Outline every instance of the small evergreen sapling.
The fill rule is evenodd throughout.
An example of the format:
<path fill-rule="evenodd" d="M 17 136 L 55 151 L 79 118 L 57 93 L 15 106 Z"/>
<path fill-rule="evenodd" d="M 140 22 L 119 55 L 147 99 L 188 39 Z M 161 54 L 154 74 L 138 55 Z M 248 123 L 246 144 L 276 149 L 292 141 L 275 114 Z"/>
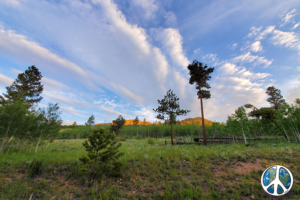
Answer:
<path fill-rule="evenodd" d="M 80 171 L 86 172 L 89 181 L 89 185 L 91 185 L 94 179 L 100 181 L 102 177 L 105 173 L 106 176 L 117 177 L 121 176 L 121 171 L 122 163 L 118 160 L 124 153 L 118 152 L 118 149 L 121 145 L 121 143 L 118 143 L 114 134 L 108 133 L 105 129 L 101 129 L 97 130 L 93 130 L 92 134 L 88 136 L 88 140 L 82 143 L 85 149 L 89 154 L 78 159 L 85 165 L 80 167 Z"/>

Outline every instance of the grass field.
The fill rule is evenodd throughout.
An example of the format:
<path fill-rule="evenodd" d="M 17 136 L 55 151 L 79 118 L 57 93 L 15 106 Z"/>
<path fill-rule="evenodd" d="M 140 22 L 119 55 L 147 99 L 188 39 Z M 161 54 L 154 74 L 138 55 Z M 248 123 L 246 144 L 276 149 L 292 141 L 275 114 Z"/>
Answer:
<path fill-rule="evenodd" d="M 28 199 L 33 192 L 33 199 L 133 199 L 220 199 L 272 199 L 264 195 L 260 182 L 261 174 L 266 169 L 266 165 L 276 162 L 287 164 L 294 177 L 294 183 L 291 195 L 286 199 L 300 199 L 300 188 L 299 184 L 300 176 L 300 144 L 265 140 L 249 146 L 242 143 L 238 144 L 208 144 L 208 146 L 196 145 L 164 145 L 164 139 L 155 140 L 155 145 L 148 144 L 146 139 L 139 140 L 129 139 L 122 143 L 120 151 L 126 153 L 121 159 L 124 164 L 122 171 L 124 176 L 118 179 L 106 178 L 99 183 L 95 182 L 92 187 L 88 187 L 83 178 L 79 176 L 78 169 L 79 163 L 78 158 L 87 153 L 81 147 L 84 139 L 70 139 L 68 140 L 56 140 L 48 145 L 46 143 L 39 147 L 39 151 L 34 155 L 34 149 L 26 149 L 5 151 L 0 157 L 0 199 Z M 43 160 L 43 172 L 35 178 L 28 177 L 28 167 L 35 157 L 38 160 Z"/>

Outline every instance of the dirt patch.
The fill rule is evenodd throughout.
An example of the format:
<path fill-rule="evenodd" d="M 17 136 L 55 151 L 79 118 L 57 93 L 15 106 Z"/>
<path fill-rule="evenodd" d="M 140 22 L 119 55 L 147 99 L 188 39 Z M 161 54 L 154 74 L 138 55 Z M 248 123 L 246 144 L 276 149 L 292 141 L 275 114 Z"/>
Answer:
<path fill-rule="evenodd" d="M 12 182 L 12 178 L 3 178 L 9 182 Z"/>
<path fill-rule="evenodd" d="M 216 177 L 227 176 L 227 173 L 229 173 L 233 170 L 238 174 L 249 174 L 254 168 L 256 172 L 257 171 L 261 169 L 262 170 L 266 169 L 262 166 L 262 162 L 263 163 L 267 164 L 271 162 L 264 159 L 257 159 L 255 163 L 248 161 L 250 162 L 238 162 L 233 165 L 228 166 L 230 167 L 225 167 L 228 172 L 221 168 L 221 166 L 215 167 L 215 169 L 213 171 Z"/>
<path fill-rule="evenodd" d="M 25 175 L 26 174 L 18 174 L 17 178 L 18 180 L 23 178 Z"/>
<path fill-rule="evenodd" d="M 242 174 L 246 174 L 250 173 L 254 168 L 256 172 L 257 171 L 260 170 L 258 169 L 264 170 L 264 166 L 263 168 L 261 162 L 268 163 L 268 161 L 267 160 L 263 160 L 257 159 L 255 163 L 249 162 L 238 162 L 234 165 L 229 168 L 231 168 L 235 170 L 235 173 Z"/>

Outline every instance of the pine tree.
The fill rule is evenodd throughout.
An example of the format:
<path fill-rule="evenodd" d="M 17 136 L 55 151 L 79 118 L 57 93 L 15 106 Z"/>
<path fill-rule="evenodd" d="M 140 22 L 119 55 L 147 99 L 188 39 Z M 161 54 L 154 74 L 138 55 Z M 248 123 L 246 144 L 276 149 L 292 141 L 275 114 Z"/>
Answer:
<path fill-rule="evenodd" d="M 146 118 L 144 118 L 143 123 L 143 125 L 147 125 Z"/>
<path fill-rule="evenodd" d="M 283 104 L 285 104 L 285 100 L 284 100 L 280 90 L 275 88 L 273 85 L 272 87 L 268 87 L 266 93 L 267 94 L 270 96 L 267 100 L 272 106 L 275 110 L 279 110 L 279 106 Z"/>
<path fill-rule="evenodd" d="M 209 99 L 211 96 L 210 91 L 201 89 L 203 88 L 207 88 L 207 89 L 211 88 L 207 81 L 211 79 L 211 76 L 208 75 L 214 71 L 214 68 L 208 68 L 207 70 L 207 65 L 203 66 L 203 64 L 202 63 L 197 61 L 198 60 L 194 60 L 193 63 L 188 65 L 189 73 L 191 77 L 190 76 L 189 82 L 192 86 L 195 82 L 196 84 L 196 89 L 198 90 L 197 95 L 199 100 L 200 98 L 201 112 L 202 121 L 203 133 L 203 141 L 204 145 L 207 145 L 206 139 L 205 126 L 204 119 L 204 115 L 202 99 Z"/>
<path fill-rule="evenodd" d="M 139 120 L 138 115 L 133 122 L 134 125 L 137 126 L 139 122 Z"/>
<path fill-rule="evenodd" d="M 157 109 L 153 109 L 154 111 L 160 113 L 155 117 L 162 120 L 164 120 L 164 114 L 166 114 L 169 118 L 171 121 L 171 142 L 173 146 L 173 140 L 172 119 L 177 116 L 180 115 L 185 115 L 189 112 L 191 111 L 187 110 L 181 110 L 178 102 L 179 98 L 178 99 L 174 93 L 173 95 L 173 90 L 172 92 L 171 89 L 167 92 L 167 95 L 162 100 L 158 100 L 158 104 L 160 104 L 160 105 Z"/>
<path fill-rule="evenodd" d="M 121 171 L 122 163 L 118 159 L 125 153 L 118 153 L 118 149 L 121 145 L 121 143 L 117 143 L 113 134 L 109 133 L 104 129 L 101 128 L 100 130 L 93 130 L 92 134 L 88 136 L 88 140 L 82 143 L 86 151 L 89 154 L 78 159 L 85 165 L 80 167 L 80 170 L 87 173 L 89 180 L 89 185 L 92 185 L 93 180 L 101 180 L 104 174 L 108 176 L 116 177 L 121 176 Z"/>
<path fill-rule="evenodd" d="M 111 126 L 111 130 L 117 130 L 117 131 L 121 130 L 121 138 L 122 136 L 122 129 L 125 123 L 125 119 L 120 115 L 116 120 L 113 120 L 113 124 Z"/>
<path fill-rule="evenodd" d="M 42 76 L 38 69 L 34 65 L 30 67 L 23 73 L 19 74 L 17 79 L 13 82 L 11 86 L 6 87 L 7 93 L 2 96 L 0 94 L 0 105 L 4 105 L 7 99 L 13 100 L 11 101 L 14 102 L 18 95 L 23 91 L 23 94 L 29 105 L 28 107 L 32 107 L 35 103 L 37 103 L 41 101 L 43 97 L 40 96 L 43 90 L 43 85 L 41 85 L 41 80 Z"/>
<path fill-rule="evenodd" d="M 90 126 L 95 125 L 95 118 L 92 114 L 91 118 L 90 116 L 87 122 L 88 123 L 85 123 L 86 126 Z"/>

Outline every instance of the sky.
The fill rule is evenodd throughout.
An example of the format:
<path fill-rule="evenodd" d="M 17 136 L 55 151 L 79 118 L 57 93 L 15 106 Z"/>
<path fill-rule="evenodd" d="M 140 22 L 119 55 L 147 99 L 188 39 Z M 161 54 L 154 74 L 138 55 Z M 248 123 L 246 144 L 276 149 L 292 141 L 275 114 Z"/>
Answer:
<path fill-rule="evenodd" d="M 203 100 L 205 118 L 213 121 L 224 122 L 239 107 L 249 102 L 257 107 L 268 107 L 266 90 L 270 85 L 280 89 L 285 100 L 289 103 L 300 97 L 300 0 L 249 0 L 245 1 L 235 0 L 188 0 L 166 0 L 162 1 L 154 0 L 0 0 L 0 94 L 6 92 L 5 87 L 10 85 L 16 79 L 18 74 L 23 72 L 30 66 L 34 65 L 41 71 L 44 90 L 42 94 L 43 100 L 39 103 L 40 107 L 47 106 L 49 102 L 59 104 L 64 125 L 70 125 L 75 121 L 79 124 L 83 124 L 94 114 L 96 123 L 110 123 L 120 115 L 127 119 L 133 119 L 137 116 L 142 120 L 155 122 L 157 113 L 152 110 L 159 107 L 158 100 L 162 100 L 170 88 L 179 99 L 180 109 L 191 110 L 187 115 L 177 116 L 179 120 L 201 116 L 200 102 L 194 85 L 189 84 L 189 77 L 187 66 L 195 60 L 214 68 L 210 82 L 211 99 Z"/>

